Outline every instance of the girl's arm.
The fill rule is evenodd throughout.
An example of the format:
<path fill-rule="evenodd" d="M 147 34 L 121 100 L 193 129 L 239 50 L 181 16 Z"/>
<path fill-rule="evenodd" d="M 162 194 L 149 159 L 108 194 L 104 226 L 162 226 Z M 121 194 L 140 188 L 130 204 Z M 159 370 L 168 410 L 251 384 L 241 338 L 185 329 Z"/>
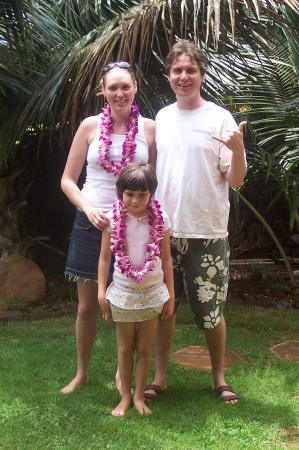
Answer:
<path fill-rule="evenodd" d="M 111 257 L 112 253 L 110 247 L 111 243 L 110 238 L 110 234 L 105 228 L 102 233 L 101 250 L 99 259 L 98 272 L 98 301 L 100 306 L 103 313 L 103 316 L 106 321 L 111 321 L 111 317 L 110 302 L 106 298 L 106 291 L 107 283 L 111 261 Z"/>
<path fill-rule="evenodd" d="M 163 239 L 161 251 L 162 267 L 164 275 L 164 282 L 165 282 L 169 292 L 169 300 L 164 304 L 163 309 L 161 315 L 161 319 L 166 319 L 174 313 L 174 298 L 175 300 L 174 288 L 173 267 L 171 254 L 170 247 L 170 230 L 167 230 L 164 234 L 164 239 Z"/>

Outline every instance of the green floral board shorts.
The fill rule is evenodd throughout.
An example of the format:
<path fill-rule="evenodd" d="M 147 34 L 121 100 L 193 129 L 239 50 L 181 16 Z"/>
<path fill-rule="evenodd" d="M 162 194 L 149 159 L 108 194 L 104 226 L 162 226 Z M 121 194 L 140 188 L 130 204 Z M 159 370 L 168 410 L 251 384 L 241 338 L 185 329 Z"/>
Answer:
<path fill-rule="evenodd" d="M 218 325 L 221 319 L 224 309 L 226 301 L 228 285 L 229 259 L 229 247 L 228 238 L 218 239 L 200 239 L 178 238 L 171 237 L 171 248 L 174 271 L 174 283 L 176 299 L 175 304 L 175 312 L 185 298 L 189 302 L 195 321 L 200 328 L 205 329 L 212 329 Z"/>

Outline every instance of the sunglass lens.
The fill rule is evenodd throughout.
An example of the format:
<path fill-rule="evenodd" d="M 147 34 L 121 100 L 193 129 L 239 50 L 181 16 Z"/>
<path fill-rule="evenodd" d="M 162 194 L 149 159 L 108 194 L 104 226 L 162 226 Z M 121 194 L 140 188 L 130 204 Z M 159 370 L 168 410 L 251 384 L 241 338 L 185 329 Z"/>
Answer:
<path fill-rule="evenodd" d="M 120 67 L 121 68 L 127 69 L 131 69 L 131 64 L 125 61 L 121 61 L 117 62 L 113 62 L 106 65 L 102 70 L 102 72 L 106 72 L 110 70 L 116 66 Z"/>
<path fill-rule="evenodd" d="M 127 69 L 131 68 L 131 65 L 127 62 L 122 62 L 124 61 L 117 63 L 116 63 L 120 68 L 124 68 Z"/>

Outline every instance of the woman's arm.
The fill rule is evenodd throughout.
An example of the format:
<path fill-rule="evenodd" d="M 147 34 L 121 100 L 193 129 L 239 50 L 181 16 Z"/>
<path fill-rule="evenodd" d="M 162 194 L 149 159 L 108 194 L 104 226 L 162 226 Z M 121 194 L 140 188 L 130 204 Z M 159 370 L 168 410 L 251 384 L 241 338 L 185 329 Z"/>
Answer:
<path fill-rule="evenodd" d="M 85 119 L 80 125 L 74 137 L 61 181 L 61 187 L 63 191 L 72 203 L 82 211 L 84 212 L 90 221 L 96 228 L 101 229 L 105 226 L 107 226 L 107 222 L 105 213 L 102 209 L 96 208 L 87 201 L 82 195 L 77 183 L 86 161 L 89 143 L 91 142 L 96 133 L 98 124 L 97 116 L 93 116 Z"/>
<path fill-rule="evenodd" d="M 174 288 L 173 267 L 171 254 L 170 247 L 170 230 L 167 230 L 164 234 L 164 239 L 163 239 L 161 251 L 162 267 L 164 275 L 164 281 L 168 289 L 169 293 L 169 299 L 164 305 L 161 315 L 161 319 L 165 319 L 172 315 L 174 311 L 174 298 L 175 300 Z"/>
<path fill-rule="evenodd" d="M 98 301 L 106 321 L 110 321 L 111 317 L 110 302 L 106 298 L 106 290 L 109 272 L 111 261 L 112 254 L 110 246 L 111 244 L 111 235 L 105 228 L 102 233 L 101 249 L 100 253 L 98 269 Z"/>
<path fill-rule="evenodd" d="M 155 121 L 151 119 L 145 118 L 144 121 L 144 129 L 145 137 L 146 137 L 149 148 L 149 161 L 148 161 L 155 169 L 156 167 L 156 162 L 157 154 L 155 142 L 155 130 L 156 128 Z"/>

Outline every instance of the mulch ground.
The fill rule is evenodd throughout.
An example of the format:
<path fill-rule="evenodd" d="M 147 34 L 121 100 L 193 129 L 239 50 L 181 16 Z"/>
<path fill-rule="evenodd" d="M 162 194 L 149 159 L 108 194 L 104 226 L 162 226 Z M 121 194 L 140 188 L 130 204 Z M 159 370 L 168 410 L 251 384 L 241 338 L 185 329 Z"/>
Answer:
<path fill-rule="evenodd" d="M 247 305 L 258 306 L 264 308 L 273 308 L 283 310 L 287 309 L 298 308 L 299 304 L 295 303 L 294 295 L 290 288 L 288 276 L 283 266 L 275 266 L 268 269 L 262 268 L 259 270 L 253 270 L 247 267 L 232 267 L 230 271 L 230 279 L 228 297 L 228 302 L 241 305 Z M 27 307 L 27 309 L 22 311 L 16 309 L 6 310 L 0 310 L 0 322 L 5 323 L 13 321 L 39 319 L 57 317 L 76 312 L 77 308 L 77 304 L 76 299 L 70 301 L 65 294 L 61 295 L 61 292 L 65 291 L 65 283 L 61 275 L 58 278 L 52 277 L 48 284 L 45 298 L 40 304 Z"/>

